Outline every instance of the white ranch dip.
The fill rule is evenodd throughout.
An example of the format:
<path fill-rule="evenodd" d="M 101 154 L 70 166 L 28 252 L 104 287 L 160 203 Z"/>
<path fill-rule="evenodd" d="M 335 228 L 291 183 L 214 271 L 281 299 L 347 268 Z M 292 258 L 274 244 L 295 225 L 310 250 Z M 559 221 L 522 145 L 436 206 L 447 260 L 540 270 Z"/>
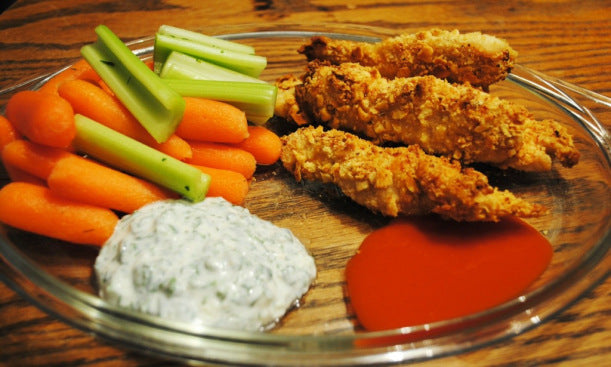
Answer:
<path fill-rule="evenodd" d="M 195 204 L 179 200 L 156 202 L 122 218 L 111 237 L 103 247 L 94 264 L 102 298 L 115 305 L 174 320 L 207 326 L 245 330 L 261 330 L 278 320 L 308 289 L 316 274 L 314 260 L 295 236 L 287 229 L 280 228 L 249 213 L 247 209 L 233 205 L 221 198 L 207 198 L 202 202 Z"/>

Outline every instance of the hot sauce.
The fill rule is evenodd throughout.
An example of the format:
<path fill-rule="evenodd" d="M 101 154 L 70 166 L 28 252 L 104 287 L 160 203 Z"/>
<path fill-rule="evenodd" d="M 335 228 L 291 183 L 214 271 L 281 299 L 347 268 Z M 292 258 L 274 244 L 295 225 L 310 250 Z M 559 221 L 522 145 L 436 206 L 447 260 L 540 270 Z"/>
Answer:
<path fill-rule="evenodd" d="M 553 251 L 551 244 L 535 229 L 523 221 L 516 218 L 509 218 L 496 223 L 459 223 L 429 217 L 425 218 L 400 219 L 370 234 L 362 243 L 357 253 L 349 262 L 346 269 L 347 288 L 351 304 L 361 325 L 368 330 L 381 330 L 433 322 L 471 314 L 500 304 L 518 296 L 542 274 L 550 262 Z"/>

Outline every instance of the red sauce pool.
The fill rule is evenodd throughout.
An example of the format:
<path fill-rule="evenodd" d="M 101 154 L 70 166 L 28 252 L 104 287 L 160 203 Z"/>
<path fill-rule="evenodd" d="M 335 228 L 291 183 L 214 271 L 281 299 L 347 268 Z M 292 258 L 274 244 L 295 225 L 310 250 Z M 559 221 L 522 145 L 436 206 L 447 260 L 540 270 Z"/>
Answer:
<path fill-rule="evenodd" d="M 496 223 L 459 223 L 428 217 L 413 219 L 401 219 L 373 232 L 362 243 L 357 253 L 348 263 L 346 270 L 347 289 L 351 304 L 361 325 L 370 331 L 417 325 L 463 316 L 501 304 L 522 294 L 544 271 L 550 263 L 553 251 L 551 244 L 535 229 L 523 221 L 516 218 L 509 218 Z"/>

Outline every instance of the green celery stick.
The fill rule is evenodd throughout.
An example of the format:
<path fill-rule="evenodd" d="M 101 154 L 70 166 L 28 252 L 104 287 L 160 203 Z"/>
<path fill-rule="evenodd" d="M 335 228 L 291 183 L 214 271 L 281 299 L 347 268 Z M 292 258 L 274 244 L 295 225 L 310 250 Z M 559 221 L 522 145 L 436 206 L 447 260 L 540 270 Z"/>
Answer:
<path fill-rule="evenodd" d="M 226 50 L 248 54 L 255 54 L 255 49 L 251 46 L 206 35 L 201 33 L 188 30 L 167 25 L 161 25 L 158 29 L 157 33 L 178 38 L 189 40 L 199 43 L 204 44 Z"/>
<path fill-rule="evenodd" d="M 154 52 L 153 58 L 154 58 L 155 69 L 158 73 L 160 68 L 171 51 L 177 51 L 239 72 L 254 77 L 258 77 L 267 65 L 267 60 L 264 56 L 250 54 L 228 50 L 200 43 L 196 41 L 170 36 L 164 34 L 156 33 L 155 37 Z"/>
<path fill-rule="evenodd" d="M 173 134 L 183 115 L 185 106 L 184 99 L 177 93 L 171 89 L 152 71 L 109 29 L 104 24 L 95 28 L 98 38 L 96 42 L 85 46 L 81 49 L 81 53 L 117 97 L 153 137 L 158 142 L 164 142 Z"/>
<path fill-rule="evenodd" d="M 197 97 L 217 100 L 229 103 L 244 111 L 248 120 L 256 124 L 264 124 L 267 120 L 273 116 L 277 94 L 277 87 L 273 85 L 265 83 L 207 80 L 164 79 L 164 82 L 171 88 L 183 96 Z"/>
<path fill-rule="evenodd" d="M 106 163 L 111 166 L 160 185 L 178 193 L 190 201 L 197 202 L 204 199 L 208 190 L 210 182 L 210 176 L 190 165 L 165 154 L 105 126 L 80 114 L 75 114 L 75 122 L 77 133 L 73 142 L 76 149 Z"/>
<path fill-rule="evenodd" d="M 231 81 L 237 81 L 259 83 L 265 83 L 264 81 L 230 69 L 175 51 L 172 51 L 165 60 L 159 74 L 161 78 L 178 79 L 220 80 Z"/>

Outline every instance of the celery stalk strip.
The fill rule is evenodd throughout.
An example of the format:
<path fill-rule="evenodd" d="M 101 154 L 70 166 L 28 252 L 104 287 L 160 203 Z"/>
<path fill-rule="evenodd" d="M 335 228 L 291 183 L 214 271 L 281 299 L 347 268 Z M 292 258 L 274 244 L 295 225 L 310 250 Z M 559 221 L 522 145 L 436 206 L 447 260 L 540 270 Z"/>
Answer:
<path fill-rule="evenodd" d="M 113 167 L 158 184 L 180 194 L 185 198 L 194 202 L 200 201 L 204 199 L 208 190 L 211 178 L 196 168 L 122 134 L 80 114 L 75 114 L 75 122 L 77 133 L 74 142 L 75 149 L 91 156 Z"/>
<path fill-rule="evenodd" d="M 217 100 L 229 103 L 239 108 L 245 112 L 248 120 L 256 124 L 264 124 L 267 120 L 273 116 L 277 94 L 277 87 L 273 85 L 265 83 L 238 82 L 232 81 L 204 80 L 170 79 L 163 79 L 168 86 L 183 96 L 197 97 Z"/>
<path fill-rule="evenodd" d="M 264 81 L 230 69 L 175 51 L 172 51 L 165 61 L 159 73 L 161 78 L 180 79 L 218 80 L 251 82 L 258 83 L 265 83 Z"/>
<path fill-rule="evenodd" d="M 177 51 L 239 72 L 254 77 L 258 77 L 267 65 L 267 59 L 262 56 L 227 50 L 193 41 L 157 33 L 155 36 L 154 55 L 155 71 L 159 69 L 171 51 Z"/>
<path fill-rule="evenodd" d="M 109 29 L 103 24 L 94 29 L 98 37 L 97 42 L 85 46 L 81 49 L 81 53 L 117 97 L 154 138 L 159 142 L 164 142 L 173 134 L 183 115 L 185 106 L 184 99 L 177 93 L 171 89 L 151 70 Z"/>
<path fill-rule="evenodd" d="M 226 40 L 216 37 L 209 36 L 202 33 L 191 31 L 184 29 L 167 25 L 161 25 L 158 29 L 157 33 L 172 37 L 184 39 L 199 43 L 204 44 L 226 50 L 248 54 L 255 54 L 255 50 L 254 47 L 236 42 Z"/>

